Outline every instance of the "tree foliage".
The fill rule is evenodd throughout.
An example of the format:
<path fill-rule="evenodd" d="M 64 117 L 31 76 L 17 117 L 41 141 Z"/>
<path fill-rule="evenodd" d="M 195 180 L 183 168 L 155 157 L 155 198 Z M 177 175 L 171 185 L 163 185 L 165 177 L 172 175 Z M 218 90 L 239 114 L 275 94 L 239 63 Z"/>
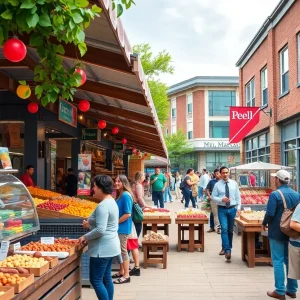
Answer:
<path fill-rule="evenodd" d="M 165 136 L 165 140 L 167 147 L 170 160 L 174 162 L 179 160 L 182 155 L 193 152 L 194 151 L 194 147 L 192 147 L 186 138 L 186 135 L 181 128 L 175 134 Z"/>
<path fill-rule="evenodd" d="M 85 30 L 93 19 L 99 15 L 101 8 L 96 5 L 89 7 L 89 0 L 0 0 L 0 42 L 1 46 L 10 36 L 20 36 L 24 34 L 30 35 L 30 46 L 36 47 L 40 60 L 34 71 L 34 79 L 37 84 L 35 88 L 35 93 L 43 105 L 55 102 L 60 96 L 71 101 L 75 92 L 81 81 L 81 75 L 74 74 L 75 68 L 81 66 L 76 62 L 73 67 L 69 69 L 65 69 L 62 56 L 66 52 L 62 43 L 71 43 L 82 57 L 88 49 L 85 43 Z M 56 36 L 57 42 L 55 45 L 51 39 Z"/>
<path fill-rule="evenodd" d="M 168 86 L 159 79 L 160 74 L 173 74 L 174 70 L 174 66 L 172 64 L 172 58 L 170 54 L 165 50 L 160 52 L 155 56 L 151 50 L 151 46 L 148 44 L 138 44 L 133 47 L 133 51 L 141 56 L 140 57 L 144 72 L 147 78 L 149 87 L 152 97 L 157 113 L 160 124 L 163 125 L 165 124 L 168 118 L 169 110 L 169 104 L 167 92 Z"/>
<path fill-rule="evenodd" d="M 131 4 L 135 4 L 134 0 L 112 0 L 112 6 L 113 10 L 116 9 L 117 9 L 117 17 L 119 17 L 123 14 L 124 10 L 125 7 L 126 11 L 128 9 L 133 5 Z"/>

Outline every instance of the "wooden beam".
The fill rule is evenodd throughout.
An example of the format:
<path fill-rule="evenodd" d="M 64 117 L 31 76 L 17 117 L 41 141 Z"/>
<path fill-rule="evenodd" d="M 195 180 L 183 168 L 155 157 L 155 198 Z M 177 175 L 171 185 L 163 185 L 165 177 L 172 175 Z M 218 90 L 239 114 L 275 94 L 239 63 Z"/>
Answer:
<path fill-rule="evenodd" d="M 11 62 L 6 59 L 0 59 L 0 69 L 5 69 L 3 68 L 9 69 L 16 68 L 18 69 L 23 68 L 27 68 L 27 66 L 23 63 L 21 62 L 16 64 L 16 63 Z"/>
<path fill-rule="evenodd" d="M 90 105 L 91 109 L 93 109 L 97 111 L 102 111 L 111 114 L 127 118 L 136 121 L 152 125 L 154 124 L 153 118 L 152 117 L 128 110 L 116 107 L 106 105 L 90 101 Z M 78 105 L 81 99 L 74 97 L 74 101 L 73 102 Z"/>
<path fill-rule="evenodd" d="M 142 134 L 145 132 L 153 134 L 157 134 L 157 130 L 155 127 L 151 127 L 146 125 L 134 122 L 128 119 L 121 119 L 116 115 L 108 115 L 104 114 L 99 111 L 96 113 L 94 113 L 90 111 L 87 112 L 83 114 L 85 117 L 93 119 L 98 121 L 102 119 L 106 121 L 108 123 L 115 125 L 119 124 L 124 126 L 139 130 Z"/>
<path fill-rule="evenodd" d="M 84 56 L 80 58 L 80 54 L 76 47 L 70 44 L 60 43 L 64 46 L 65 52 L 64 57 L 76 60 L 80 60 L 86 63 L 114 70 L 125 73 L 134 75 L 131 69 L 131 66 L 128 66 L 123 54 L 97 48 L 90 45 L 87 45 L 88 50 Z M 29 44 L 29 39 L 30 39 L 29 35 L 23 35 L 19 37 L 28 47 L 33 48 Z M 57 39 L 53 37 L 49 40 L 54 44 L 58 44 Z"/>
<path fill-rule="evenodd" d="M 82 90 L 96 94 L 103 95 L 108 97 L 113 98 L 140 105 L 144 106 L 148 106 L 147 105 L 144 95 L 141 93 L 136 92 L 114 86 L 109 85 L 102 83 L 89 80 L 88 80 L 81 86 L 77 89 Z"/>

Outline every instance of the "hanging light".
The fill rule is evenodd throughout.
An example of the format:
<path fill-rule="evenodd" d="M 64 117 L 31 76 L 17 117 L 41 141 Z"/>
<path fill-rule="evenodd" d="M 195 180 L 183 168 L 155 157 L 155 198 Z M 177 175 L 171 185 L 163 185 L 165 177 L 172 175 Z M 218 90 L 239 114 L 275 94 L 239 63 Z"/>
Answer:
<path fill-rule="evenodd" d="M 126 138 L 122 138 L 121 143 L 122 141 L 123 146 L 124 145 L 127 143 L 127 139 Z"/>
<path fill-rule="evenodd" d="M 119 128 L 115 126 L 115 127 L 112 128 L 112 134 L 117 135 L 119 131 Z"/>
<path fill-rule="evenodd" d="M 88 100 L 80 100 L 79 104 L 78 105 L 78 106 L 80 110 L 80 111 L 85 112 L 87 112 L 90 108 L 90 104 Z"/>
<path fill-rule="evenodd" d="M 106 121 L 104 120 L 100 120 L 98 123 L 98 127 L 99 129 L 103 129 L 106 128 Z"/>
<path fill-rule="evenodd" d="M 37 104 L 33 102 L 30 102 L 27 107 L 28 112 L 32 113 L 33 114 L 37 113 L 39 108 Z"/>

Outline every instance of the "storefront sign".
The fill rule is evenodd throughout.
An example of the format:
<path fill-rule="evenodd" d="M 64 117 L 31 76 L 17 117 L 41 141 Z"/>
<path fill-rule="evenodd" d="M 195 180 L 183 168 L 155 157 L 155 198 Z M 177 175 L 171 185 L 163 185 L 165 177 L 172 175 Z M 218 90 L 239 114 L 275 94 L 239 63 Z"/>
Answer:
<path fill-rule="evenodd" d="M 77 195 L 84 195 L 89 196 L 91 191 L 91 159 L 92 155 L 90 154 L 79 154 L 78 157 L 78 182 Z"/>
<path fill-rule="evenodd" d="M 70 103 L 64 100 L 60 99 L 59 104 L 59 106 L 58 119 L 63 122 L 74 127 L 77 127 L 77 107 L 76 107 Z"/>
<path fill-rule="evenodd" d="M 132 155 L 132 149 L 125 149 L 124 154 L 125 155 Z"/>
<path fill-rule="evenodd" d="M 195 140 L 192 145 L 195 149 L 196 150 L 203 150 L 222 151 L 227 150 L 227 151 L 231 150 L 236 151 L 238 151 L 240 147 L 240 144 L 238 143 L 233 144 L 229 144 L 228 141 L 216 140 Z"/>
<path fill-rule="evenodd" d="M 85 128 L 83 129 L 82 130 L 82 140 L 95 141 L 100 141 L 101 137 L 101 131 L 99 129 L 93 128 Z"/>
<path fill-rule="evenodd" d="M 9 154 L 8 149 L 7 147 L 0 147 L 0 158 L 2 165 L 3 169 L 7 170 L 12 169 L 12 166 Z"/>
<path fill-rule="evenodd" d="M 230 133 L 229 144 L 241 142 L 240 141 L 259 123 L 260 111 L 260 107 L 232 107 L 234 106 L 230 107 Z"/>
<path fill-rule="evenodd" d="M 125 146 L 121 143 L 115 143 L 114 146 L 114 150 L 119 151 L 123 151 L 124 147 Z"/>

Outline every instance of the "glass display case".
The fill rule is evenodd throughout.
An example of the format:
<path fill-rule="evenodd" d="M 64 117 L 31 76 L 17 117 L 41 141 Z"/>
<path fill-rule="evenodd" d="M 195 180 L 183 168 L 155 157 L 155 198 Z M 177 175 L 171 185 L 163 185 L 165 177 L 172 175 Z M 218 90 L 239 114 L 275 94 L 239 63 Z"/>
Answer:
<path fill-rule="evenodd" d="M 35 232 L 40 229 L 38 216 L 32 197 L 23 183 L 11 173 L 17 173 L 17 170 L 6 170 L 0 169 L 0 241 L 4 240 L 15 241 Z"/>

